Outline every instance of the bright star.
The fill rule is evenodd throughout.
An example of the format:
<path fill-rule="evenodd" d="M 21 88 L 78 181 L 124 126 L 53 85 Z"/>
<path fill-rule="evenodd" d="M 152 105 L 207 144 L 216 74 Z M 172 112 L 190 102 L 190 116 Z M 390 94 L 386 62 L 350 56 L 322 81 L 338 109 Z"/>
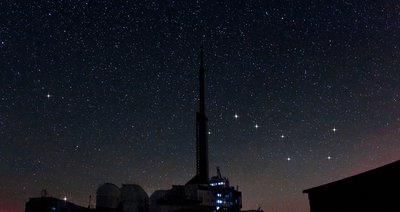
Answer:
<path fill-rule="evenodd" d="M 337 130 L 335 127 L 331 130 L 334 132 L 338 131 Z"/>
<path fill-rule="evenodd" d="M 67 197 L 66 196 L 62 199 L 65 201 L 67 201 Z"/>
<path fill-rule="evenodd" d="M 237 119 L 238 119 L 239 116 L 235 113 L 234 118 Z"/>
<path fill-rule="evenodd" d="M 328 156 L 327 159 L 330 160 L 333 158 L 330 156 Z"/>
<path fill-rule="evenodd" d="M 254 127 L 257 129 L 258 127 L 259 129 L 259 125 L 257 123 Z"/>
<path fill-rule="evenodd" d="M 282 134 L 281 137 L 282 139 L 286 137 Z"/>
<path fill-rule="evenodd" d="M 47 94 L 46 97 L 49 98 L 52 96 L 49 94 Z"/>
<path fill-rule="evenodd" d="M 288 156 L 287 161 L 291 161 L 291 158 L 289 157 Z"/>

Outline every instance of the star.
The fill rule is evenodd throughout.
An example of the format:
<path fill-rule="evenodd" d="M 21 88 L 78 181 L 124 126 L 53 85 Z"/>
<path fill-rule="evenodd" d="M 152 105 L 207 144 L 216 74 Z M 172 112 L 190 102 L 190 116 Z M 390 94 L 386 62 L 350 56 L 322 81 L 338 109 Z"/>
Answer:
<path fill-rule="evenodd" d="M 67 197 L 65 195 L 63 199 L 65 201 L 67 201 Z"/>
<path fill-rule="evenodd" d="M 119 15 L 123 21 L 115 20 L 113 12 L 119 5 L 112 2 L 101 1 L 95 4 L 85 1 L 72 6 L 67 2 L 14 8 L 4 11 L 1 16 L 10 21 L 5 32 L 0 28 L 0 55 L 8 59 L 1 69 L 0 122 L 0 170 L 8 170 L 14 173 L 0 175 L 0 181 L 17 188 L 0 191 L 0 198 L 15 210 L 22 210 L 28 198 L 40 196 L 40 189 L 47 188 L 51 195 L 63 201 L 87 205 L 88 195 L 92 194 L 91 208 L 95 204 L 93 192 L 106 181 L 121 187 L 121 182 L 137 181 L 150 197 L 155 190 L 173 188 L 171 184 L 183 184 L 196 174 L 199 133 L 204 134 L 207 144 L 205 149 L 212 168 L 220 164 L 222 173 L 243 190 L 243 208 L 258 207 L 258 203 L 269 208 L 281 208 L 283 212 L 289 212 L 292 205 L 308 209 L 310 204 L 305 195 L 298 191 L 336 180 L 320 178 L 337 172 L 343 178 L 354 174 L 354 170 L 372 168 L 398 159 L 400 120 L 398 105 L 400 101 L 397 64 L 400 46 L 397 42 L 399 21 L 392 20 L 400 11 L 386 8 L 383 23 L 354 19 L 341 14 L 327 15 L 326 11 L 340 12 L 350 8 L 355 15 L 370 19 L 383 15 L 360 4 L 347 5 L 350 0 L 330 2 L 329 7 L 298 2 L 294 11 L 290 1 L 280 1 L 279 8 L 253 1 L 243 3 L 239 1 L 216 5 L 194 0 L 182 5 L 175 1 L 165 4 L 155 1 L 151 4 L 125 4 Z M 65 180 L 65 173 L 74 168 L 74 178 Z M 355 39 L 340 39 L 350 32 Z M 106 175 L 93 179 L 92 173 L 100 173 Z M 384 2 L 376 2 L 378 8 L 386 7 Z M 262 31 L 260 27 L 269 29 L 267 37 Z M 242 9 L 247 8 L 246 12 L 233 13 Z M 60 8 L 67 8 L 67 12 L 59 12 Z M 363 55 L 365 47 L 372 49 Z M 248 178 L 259 183 L 248 183 Z M 266 185 L 261 190 L 256 184 Z M 155 20 L 154 13 L 162 18 Z M 118 178 L 109 173 L 119 173 Z M 225 199 L 222 191 L 220 201 Z M 14 17 L 16 13 L 24 18 Z M 312 171 L 311 175 L 303 174 Z"/>

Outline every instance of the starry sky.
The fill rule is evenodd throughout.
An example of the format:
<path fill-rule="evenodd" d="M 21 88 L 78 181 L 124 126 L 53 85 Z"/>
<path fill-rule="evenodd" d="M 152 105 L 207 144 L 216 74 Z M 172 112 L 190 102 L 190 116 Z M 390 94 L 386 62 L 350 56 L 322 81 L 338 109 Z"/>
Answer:
<path fill-rule="evenodd" d="M 353 175 L 399 159 L 400 145 L 400 3 L 396 1 L 362 1 L 340 0 L 336 1 L 214 0 L 181 1 L 177 0 L 153 1 L 35 1 L 4 0 L 0 4 L 0 211 L 23 211 L 27 198 L 40 196 L 41 190 L 47 188 L 49 195 L 59 198 L 67 197 L 72 202 L 87 206 L 89 194 L 93 196 L 100 183 L 139 183 L 149 194 L 158 189 L 168 189 L 173 184 L 185 184 L 195 173 L 195 113 L 198 109 L 198 76 L 200 47 L 203 46 L 205 54 L 207 111 L 209 122 L 210 174 L 214 175 L 216 166 L 220 166 L 222 174 L 243 192 L 243 209 L 262 207 L 263 211 L 308 211 L 308 199 L 302 190 Z"/>

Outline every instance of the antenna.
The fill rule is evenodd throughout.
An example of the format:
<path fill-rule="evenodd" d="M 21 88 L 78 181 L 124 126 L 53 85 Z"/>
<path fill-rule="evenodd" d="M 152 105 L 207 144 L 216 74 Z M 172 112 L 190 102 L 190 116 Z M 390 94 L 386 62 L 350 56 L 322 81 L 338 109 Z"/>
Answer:
<path fill-rule="evenodd" d="M 41 193 L 41 197 L 48 197 L 48 193 L 46 188 L 42 190 Z"/>
<path fill-rule="evenodd" d="M 203 46 L 201 46 L 200 59 L 200 64 L 202 68 L 204 66 L 203 53 Z"/>
<path fill-rule="evenodd" d="M 222 176 L 220 171 L 220 167 L 218 165 L 217 167 L 217 175 L 221 180 L 222 178 Z"/>
<path fill-rule="evenodd" d="M 92 208 L 91 207 L 91 195 L 89 195 L 89 200 L 88 209 Z"/>

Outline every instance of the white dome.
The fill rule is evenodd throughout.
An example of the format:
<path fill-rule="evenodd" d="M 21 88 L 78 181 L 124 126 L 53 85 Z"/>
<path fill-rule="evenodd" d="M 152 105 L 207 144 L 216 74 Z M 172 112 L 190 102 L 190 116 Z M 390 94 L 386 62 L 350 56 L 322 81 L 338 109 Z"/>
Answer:
<path fill-rule="evenodd" d="M 109 208 L 113 209 L 118 208 L 119 203 L 120 199 L 120 189 L 115 185 L 111 183 L 105 183 L 98 188 L 96 194 L 96 208 Z"/>
<path fill-rule="evenodd" d="M 97 190 L 97 195 L 108 196 L 112 196 L 119 197 L 120 195 L 120 190 L 115 184 L 109 183 L 104 183 L 104 184 L 100 186 Z"/>
<path fill-rule="evenodd" d="M 138 202 L 143 202 L 148 201 L 148 197 L 149 198 L 147 194 L 143 189 L 141 186 L 134 184 L 124 184 L 121 189 L 121 200 L 123 201 Z"/>

